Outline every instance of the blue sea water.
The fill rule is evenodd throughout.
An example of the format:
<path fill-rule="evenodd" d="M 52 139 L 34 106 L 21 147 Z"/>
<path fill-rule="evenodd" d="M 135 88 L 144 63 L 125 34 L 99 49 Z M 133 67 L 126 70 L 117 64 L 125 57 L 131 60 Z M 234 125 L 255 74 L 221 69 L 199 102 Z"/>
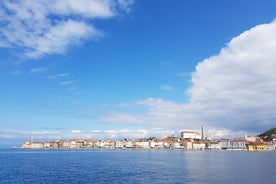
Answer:
<path fill-rule="evenodd" d="M 276 152 L 255 152 L 207 151 L 154 150 L 105 150 L 73 151 L 51 150 L 0 150 L 0 184 L 7 184 L 28 183 L 37 184 L 52 183 L 56 184 L 73 183 L 71 184 L 100 183 L 122 184 L 127 183 L 131 184 L 140 183 L 151 183 L 155 184 L 170 183 L 174 184 L 181 183 L 201 184 L 214 183 L 225 183 L 234 184 L 238 183 L 263 184 L 271 184 L 276 183 Z"/>

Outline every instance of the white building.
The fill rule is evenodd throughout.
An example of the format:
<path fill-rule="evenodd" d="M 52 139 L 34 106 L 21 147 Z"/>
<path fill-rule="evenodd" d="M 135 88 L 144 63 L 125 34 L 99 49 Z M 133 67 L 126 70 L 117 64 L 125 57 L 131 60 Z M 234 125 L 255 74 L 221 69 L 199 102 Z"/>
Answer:
<path fill-rule="evenodd" d="M 71 142 L 69 141 L 63 141 L 62 146 L 62 148 L 67 149 L 71 148 Z"/>
<path fill-rule="evenodd" d="M 98 148 L 103 148 L 110 149 L 115 147 L 115 145 L 114 141 L 110 140 L 99 140 L 95 142 L 95 147 Z"/>
<path fill-rule="evenodd" d="M 22 148 L 27 149 L 40 149 L 44 148 L 44 143 L 40 142 L 32 142 L 32 140 L 28 141 L 27 141 L 23 143 Z"/>
<path fill-rule="evenodd" d="M 189 141 L 182 141 L 182 143 L 181 143 L 184 148 L 189 150 L 193 149 L 193 142 Z"/>
<path fill-rule="evenodd" d="M 95 141 L 93 140 L 88 140 L 88 147 L 92 148 L 93 147 L 95 146 Z"/>
<path fill-rule="evenodd" d="M 125 147 L 128 148 L 133 148 L 133 142 L 132 141 L 128 141 L 125 143 Z"/>
<path fill-rule="evenodd" d="M 149 149 L 150 147 L 150 142 L 148 141 L 137 141 L 136 144 L 137 149 L 138 148 Z"/>
<path fill-rule="evenodd" d="M 155 148 L 156 146 L 156 142 L 153 140 L 149 142 L 150 146 L 150 148 Z"/>
<path fill-rule="evenodd" d="M 245 135 L 245 140 L 248 142 L 256 142 L 256 138 L 257 140 L 256 136 L 249 136 Z"/>
<path fill-rule="evenodd" d="M 49 141 L 44 143 L 44 148 L 48 149 L 52 148 L 50 149 L 54 148 L 55 141 Z"/>
<path fill-rule="evenodd" d="M 31 141 L 27 141 L 23 143 L 22 148 L 25 149 L 30 149 L 31 147 Z"/>
<path fill-rule="evenodd" d="M 221 144 L 220 146 L 219 141 L 211 141 L 207 143 L 207 149 L 212 149 L 217 150 L 221 149 Z"/>
<path fill-rule="evenodd" d="M 163 144 L 164 149 L 165 148 L 169 148 L 170 146 L 170 142 L 168 141 L 164 141 Z"/>
<path fill-rule="evenodd" d="M 201 134 L 197 132 L 191 131 L 181 131 L 181 138 L 184 139 L 196 139 L 200 140 L 201 138 Z"/>
<path fill-rule="evenodd" d="M 201 142 L 194 142 L 193 145 L 193 149 L 200 150 L 206 149 L 204 148 L 206 147 L 205 143 Z"/>
<path fill-rule="evenodd" d="M 246 141 L 244 140 L 235 139 L 233 140 L 226 139 L 224 140 L 220 140 L 219 143 L 219 147 L 220 145 L 221 149 L 230 150 L 245 150 L 246 148 Z"/>
<path fill-rule="evenodd" d="M 44 144 L 41 142 L 32 142 L 30 148 L 33 149 L 40 149 L 44 148 Z"/>
<path fill-rule="evenodd" d="M 155 147 L 161 149 L 165 148 L 164 147 L 164 142 L 162 141 L 156 141 L 155 143 Z"/>
<path fill-rule="evenodd" d="M 77 147 L 77 140 L 70 140 L 70 144 L 68 145 L 70 145 L 70 149 L 76 149 Z"/>
<path fill-rule="evenodd" d="M 115 148 L 123 148 L 124 146 L 124 142 L 120 141 L 115 141 Z"/>
<path fill-rule="evenodd" d="M 181 146 L 179 142 L 175 142 L 172 144 L 172 148 L 179 149 L 184 147 L 182 146 Z"/>
<path fill-rule="evenodd" d="M 276 134 L 273 134 L 271 135 L 272 141 L 276 141 Z"/>

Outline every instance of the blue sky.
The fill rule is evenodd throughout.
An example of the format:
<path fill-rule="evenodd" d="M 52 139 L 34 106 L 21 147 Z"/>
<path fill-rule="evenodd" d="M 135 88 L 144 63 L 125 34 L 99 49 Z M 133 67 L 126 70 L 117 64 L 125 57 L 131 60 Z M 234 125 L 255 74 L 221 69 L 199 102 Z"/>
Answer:
<path fill-rule="evenodd" d="M 272 1 L 224 1 L 218 0 L 198 1 L 164 0 L 160 1 L 132 0 L 79 0 L 17 1 L 5 0 L 0 2 L 0 102 L 0 144 L 4 145 L 19 144 L 32 135 L 38 140 L 80 138 L 131 138 L 155 136 L 161 137 L 173 134 L 178 135 L 181 129 L 198 130 L 201 124 L 205 125 L 209 135 L 216 137 L 242 136 L 246 133 L 251 134 L 258 133 L 275 126 L 274 103 L 276 59 L 274 52 L 275 44 L 275 14 L 276 3 Z"/>

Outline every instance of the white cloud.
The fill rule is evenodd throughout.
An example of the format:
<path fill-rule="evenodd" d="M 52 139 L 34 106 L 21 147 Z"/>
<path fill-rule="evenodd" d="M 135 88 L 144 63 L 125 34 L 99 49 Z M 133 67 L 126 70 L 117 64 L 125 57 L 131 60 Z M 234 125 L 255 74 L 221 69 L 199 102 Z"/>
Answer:
<path fill-rule="evenodd" d="M 101 122 L 112 123 L 130 124 L 139 126 L 173 128 L 183 129 L 188 128 L 194 129 L 199 128 L 202 123 L 211 130 L 219 129 L 224 131 L 216 131 L 216 135 L 225 135 L 236 132 L 244 133 L 244 131 L 255 132 L 275 126 L 276 116 L 274 109 L 276 109 L 276 61 L 276 20 L 271 23 L 259 25 L 249 30 L 234 38 L 223 48 L 219 54 L 204 60 L 197 65 L 196 69 L 191 78 L 191 86 L 187 93 L 191 99 L 186 103 L 178 103 L 161 99 L 150 98 L 136 103 L 137 108 L 144 107 L 144 112 L 137 111 L 136 113 L 128 112 L 114 112 L 99 118 Z"/>
<path fill-rule="evenodd" d="M 69 85 L 73 83 L 75 81 L 71 80 L 67 80 L 67 81 L 60 82 L 60 85 Z"/>
<path fill-rule="evenodd" d="M 136 106 L 145 108 L 146 112 L 142 113 L 136 112 L 138 113 L 126 112 L 125 113 L 119 112 L 115 112 L 109 115 L 111 116 L 106 115 L 98 119 L 103 122 L 112 123 L 118 123 L 130 125 L 134 125 L 145 126 L 154 128 L 155 127 L 176 128 L 180 128 L 178 126 L 185 123 L 184 118 L 185 105 L 176 103 L 174 102 L 168 101 L 161 99 L 149 98 L 142 101 L 136 101 Z"/>
<path fill-rule="evenodd" d="M 74 134 L 79 134 L 83 132 L 80 130 L 71 130 L 71 133 Z"/>
<path fill-rule="evenodd" d="M 46 67 L 37 67 L 39 68 L 34 68 L 30 70 L 30 73 L 44 73 L 49 69 Z"/>
<path fill-rule="evenodd" d="M 37 131 L 39 130 L 31 131 L 27 131 L 9 130 L 0 130 L 0 138 L 3 139 L 15 139 L 23 141 L 30 138 L 32 136 L 33 136 L 37 139 L 59 139 L 63 136 L 61 136 L 61 132 L 57 131 Z"/>
<path fill-rule="evenodd" d="M 91 24 L 91 20 L 96 19 L 104 19 L 113 17 L 121 10 L 128 11 L 129 7 L 133 2 L 132 0 L 116 1 L 118 0 L 46 0 L 48 1 L 42 0 L 4 0 L 0 2 L 0 47 L 6 47 L 23 50 L 24 54 L 28 57 L 37 58 L 48 54 L 65 53 L 68 48 L 72 45 L 77 45 L 88 39 L 95 39 L 103 34 Z"/>
<path fill-rule="evenodd" d="M 57 74 L 48 76 L 49 79 L 57 80 L 60 79 L 64 79 L 62 78 L 66 77 L 70 75 L 70 73 L 61 73 Z"/>
<path fill-rule="evenodd" d="M 11 72 L 10 71 L 10 75 L 15 76 L 21 75 L 23 72 L 19 70 L 15 70 Z"/>
<path fill-rule="evenodd" d="M 169 85 L 164 85 L 166 84 L 162 85 L 161 85 L 160 89 L 164 91 L 172 91 L 173 89 L 173 87 Z"/>
<path fill-rule="evenodd" d="M 276 51 L 276 37 L 275 33 L 276 29 L 276 20 L 274 22 L 257 26 L 232 39 L 228 45 L 222 49 L 219 55 L 206 59 L 198 64 L 195 71 L 192 76 L 192 87 L 187 91 L 191 98 L 191 104 L 201 104 L 201 110 L 200 118 L 215 126 L 223 126 L 227 128 L 236 128 L 240 129 L 247 128 L 256 128 L 264 126 L 263 122 L 267 122 L 266 126 L 271 126 L 275 125 L 276 117 L 273 111 L 276 107 Z"/>
<path fill-rule="evenodd" d="M 34 141 L 61 140 L 59 139 L 66 140 L 79 138 L 82 139 L 93 139 L 97 140 L 104 139 L 131 139 L 148 138 L 154 136 L 159 138 L 163 138 L 167 136 L 171 135 L 176 132 L 172 130 L 158 129 L 135 129 L 137 130 L 131 129 L 120 129 L 118 130 L 98 130 L 86 131 L 82 130 L 60 131 L 53 130 L 45 131 L 41 131 L 37 130 L 31 131 L 20 131 L 16 130 L 10 131 L 5 130 L 0 130 L 0 139 L 9 140 L 20 140 L 19 143 L 26 141 L 32 136 L 33 136 Z M 16 145 L 19 146 L 21 145 Z"/>
<path fill-rule="evenodd" d="M 178 71 L 177 76 L 182 77 L 189 77 L 193 74 L 190 72 L 179 72 Z"/>
<path fill-rule="evenodd" d="M 102 131 L 100 130 L 93 130 L 90 132 L 95 133 L 102 133 Z"/>
<path fill-rule="evenodd" d="M 60 22 L 56 25 L 51 27 L 43 36 L 39 36 L 34 44 L 35 49 L 32 48 L 28 50 L 25 54 L 30 57 L 36 58 L 42 56 L 46 54 L 60 53 L 64 53 L 68 47 L 72 44 L 75 45 L 80 44 L 83 40 L 88 38 L 92 36 L 92 37 L 96 37 L 100 35 L 100 34 L 101 33 L 91 26 L 90 26 L 83 22 L 80 22 L 72 20 L 69 20 Z"/>
<path fill-rule="evenodd" d="M 130 11 L 130 7 L 129 9 L 130 5 L 132 5 L 134 2 L 134 0 L 118 0 L 118 3 L 121 8 L 128 12 Z"/>
<path fill-rule="evenodd" d="M 127 129 L 109 130 L 101 130 L 103 131 L 97 130 L 93 130 L 91 131 L 94 138 L 97 139 L 124 139 L 122 138 L 133 139 L 146 138 L 153 137 L 153 136 L 161 138 L 174 134 L 177 131 L 172 130 L 160 129 L 156 129 L 152 128 L 154 129 Z"/>
<path fill-rule="evenodd" d="M 245 131 L 239 130 L 241 131 L 235 131 L 223 128 L 217 128 L 213 129 L 208 129 L 205 133 L 205 134 L 207 137 L 211 137 L 212 139 L 227 138 L 234 138 L 241 137 L 247 134 L 248 132 L 249 131 Z M 262 132 L 257 133 L 257 131 L 255 134 L 253 133 L 250 134 L 255 135 L 260 133 Z"/>
<path fill-rule="evenodd" d="M 112 1 L 108 0 L 77 0 L 79 1 L 73 0 L 50 0 L 50 3 L 45 4 L 50 11 L 54 14 L 65 15 L 67 16 L 72 14 L 79 15 L 90 18 L 106 18 L 114 16 L 114 13 L 112 9 Z"/>

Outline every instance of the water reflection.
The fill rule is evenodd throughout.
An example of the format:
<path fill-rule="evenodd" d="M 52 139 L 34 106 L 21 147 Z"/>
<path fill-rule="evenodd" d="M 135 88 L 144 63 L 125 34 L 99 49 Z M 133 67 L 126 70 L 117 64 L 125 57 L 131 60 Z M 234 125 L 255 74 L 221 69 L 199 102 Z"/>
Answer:
<path fill-rule="evenodd" d="M 185 167 L 186 173 L 188 180 L 192 183 L 229 183 L 233 184 L 238 183 L 272 183 L 271 176 L 275 179 L 275 173 L 272 168 L 276 165 L 276 154 L 272 152 L 253 152 L 255 153 L 247 152 L 211 151 L 192 151 L 190 152 L 185 152 L 184 162 L 183 167 Z"/>

